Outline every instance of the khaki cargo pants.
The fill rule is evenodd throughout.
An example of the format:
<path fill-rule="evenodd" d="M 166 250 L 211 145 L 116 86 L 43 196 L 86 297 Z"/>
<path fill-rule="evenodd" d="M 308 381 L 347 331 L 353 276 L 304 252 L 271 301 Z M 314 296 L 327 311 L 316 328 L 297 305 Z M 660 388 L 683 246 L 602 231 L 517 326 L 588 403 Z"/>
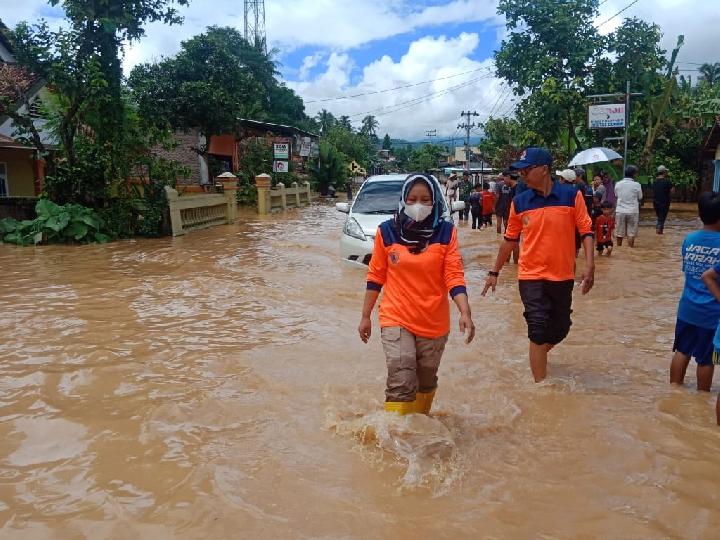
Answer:
<path fill-rule="evenodd" d="M 397 326 L 381 328 L 381 338 L 386 358 L 388 374 L 386 388 L 386 401 L 395 402 L 410 402 L 415 400 L 417 392 L 430 392 L 437 387 L 437 372 L 448 336 L 431 339 L 416 336 L 404 328 Z"/>

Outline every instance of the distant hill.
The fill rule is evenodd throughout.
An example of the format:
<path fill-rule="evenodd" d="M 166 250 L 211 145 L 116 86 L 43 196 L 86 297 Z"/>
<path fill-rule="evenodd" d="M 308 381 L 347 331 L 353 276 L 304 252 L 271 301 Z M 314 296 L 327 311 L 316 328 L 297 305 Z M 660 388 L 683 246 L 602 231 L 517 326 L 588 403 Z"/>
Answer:
<path fill-rule="evenodd" d="M 436 137 L 433 137 L 431 142 L 427 139 L 422 140 L 410 141 L 403 139 L 391 139 L 391 144 L 393 148 L 404 148 L 409 145 L 414 149 L 429 143 L 430 142 L 444 146 L 454 147 L 453 146 L 459 147 L 464 145 L 464 137 L 459 136 L 454 139 L 451 139 L 447 136 L 440 136 Z M 480 142 L 481 138 L 480 136 L 474 135 L 470 137 L 470 145 L 475 146 Z"/>

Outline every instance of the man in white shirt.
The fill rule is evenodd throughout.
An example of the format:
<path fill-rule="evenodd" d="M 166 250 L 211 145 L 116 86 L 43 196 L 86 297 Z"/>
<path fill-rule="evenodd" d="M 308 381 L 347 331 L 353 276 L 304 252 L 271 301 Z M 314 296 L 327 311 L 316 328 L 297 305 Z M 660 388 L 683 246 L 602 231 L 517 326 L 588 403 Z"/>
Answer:
<path fill-rule="evenodd" d="M 623 238 L 627 236 L 629 247 L 634 247 L 635 236 L 637 235 L 639 223 L 639 204 L 643 197 L 641 185 L 635 179 L 639 170 L 634 165 L 628 165 L 625 170 L 625 178 L 615 184 L 615 193 L 617 198 L 616 207 L 616 233 L 618 246 L 622 246 Z"/>

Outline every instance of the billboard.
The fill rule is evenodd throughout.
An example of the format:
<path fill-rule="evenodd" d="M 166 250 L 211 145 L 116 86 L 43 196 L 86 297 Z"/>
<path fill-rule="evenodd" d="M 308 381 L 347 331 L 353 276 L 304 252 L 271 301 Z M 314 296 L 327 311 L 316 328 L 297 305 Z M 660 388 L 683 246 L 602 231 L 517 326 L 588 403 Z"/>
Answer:
<path fill-rule="evenodd" d="M 274 159 L 289 159 L 289 143 L 274 143 Z"/>
<path fill-rule="evenodd" d="M 289 169 L 288 168 L 288 161 L 279 161 L 277 160 L 273 162 L 273 172 L 282 173 L 287 173 Z"/>
<path fill-rule="evenodd" d="M 589 106 L 588 116 L 589 128 L 593 129 L 606 128 L 620 128 L 625 127 L 625 103 L 619 104 L 611 104 L 593 105 Z"/>

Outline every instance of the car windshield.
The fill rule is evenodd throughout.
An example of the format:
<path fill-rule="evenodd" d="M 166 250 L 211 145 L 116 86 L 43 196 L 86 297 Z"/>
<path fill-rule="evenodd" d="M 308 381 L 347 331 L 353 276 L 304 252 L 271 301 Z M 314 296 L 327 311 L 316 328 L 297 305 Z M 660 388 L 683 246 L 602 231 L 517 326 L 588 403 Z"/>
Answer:
<path fill-rule="evenodd" d="M 393 214 L 397 208 L 401 193 L 402 188 L 404 181 L 382 181 L 366 183 L 359 192 L 352 207 L 353 213 L 374 214 Z"/>

